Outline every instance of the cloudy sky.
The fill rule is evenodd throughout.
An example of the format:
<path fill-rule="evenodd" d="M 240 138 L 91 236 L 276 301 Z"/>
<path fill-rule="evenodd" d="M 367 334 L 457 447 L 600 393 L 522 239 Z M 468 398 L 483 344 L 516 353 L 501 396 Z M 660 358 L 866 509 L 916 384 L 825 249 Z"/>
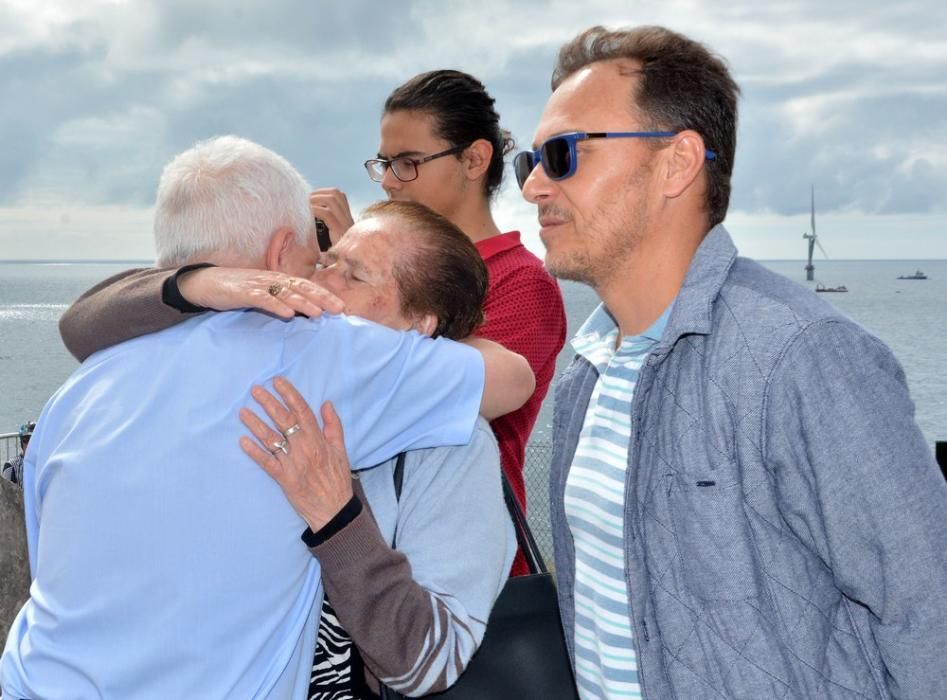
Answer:
<path fill-rule="evenodd" d="M 366 176 L 361 163 L 376 152 L 379 111 L 389 90 L 415 73 L 436 68 L 460 68 L 480 77 L 496 98 L 502 120 L 522 144 L 528 144 L 549 92 L 549 75 L 559 45 L 588 25 L 663 24 L 701 40 L 726 57 L 743 91 L 733 197 L 727 224 L 744 254 L 766 259 L 802 258 L 811 184 L 815 187 L 819 237 L 832 258 L 947 258 L 947 4 L 933 0 L 896 3 L 878 0 L 741 0 L 581 1 L 311 0 L 0 0 L 0 259 L 47 258 L 150 259 L 153 254 L 150 231 L 151 205 L 162 166 L 175 154 L 203 138 L 231 132 L 257 141 L 287 156 L 315 186 L 341 186 L 357 209 L 383 194 Z M 534 214 L 511 182 L 497 201 L 498 224 L 522 229 L 531 247 L 541 255 Z"/>

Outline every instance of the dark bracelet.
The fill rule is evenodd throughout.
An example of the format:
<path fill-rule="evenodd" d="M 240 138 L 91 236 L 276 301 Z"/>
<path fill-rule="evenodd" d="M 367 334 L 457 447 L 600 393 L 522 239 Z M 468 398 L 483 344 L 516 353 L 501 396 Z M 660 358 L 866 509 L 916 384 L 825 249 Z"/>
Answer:
<path fill-rule="evenodd" d="M 308 526 L 302 534 L 301 538 L 308 548 L 312 548 L 324 543 L 347 526 L 361 513 L 363 506 L 359 498 L 354 495 L 332 519 L 315 533 Z"/>
<path fill-rule="evenodd" d="M 162 302 L 166 305 L 176 309 L 184 313 L 192 313 L 208 311 L 208 308 L 193 304 L 183 297 L 180 291 L 178 284 L 180 276 L 189 272 L 199 269 L 216 266 L 211 263 L 198 263 L 180 267 L 175 274 L 165 280 L 162 286 Z"/>

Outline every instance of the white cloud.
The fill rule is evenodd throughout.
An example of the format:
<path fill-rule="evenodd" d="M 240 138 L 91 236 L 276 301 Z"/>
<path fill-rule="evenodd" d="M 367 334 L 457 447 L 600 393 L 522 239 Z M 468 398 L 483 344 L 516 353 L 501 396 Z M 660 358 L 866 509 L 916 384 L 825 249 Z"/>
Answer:
<path fill-rule="evenodd" d="M 369 202 L 381 193 L 364 175 L 359 164 L 376 149 L 378 111 L 388 90 L 417 71 L 455 66 L 480 76 L 496 98 L 504 123 L 522 143 L 529 141 L 548 92 L 549 75 L 559 45 L 587 25 L 664 24 L 702 40 L 727 58 L 744 91 L 731 220 L 755 229 L 790 228 L 807 212 L 809 183 L 815 182 L 825 217 L 838 216 L 838 226 L 864 232 L 897 216 L 937 222 L 947 208 L 941 194 L 947 187 L 947 128 L 941 116 L 947 107 L 947 6 L 927 0 L 907 6 L 850 0 L 710 3 L 693 0 L 511 2 L 488 0 L 470 3 L 417 0 L 384 5 L 370 0 L 331 3 L 193 0 L 5 0 L 0 5 L 0 122 L 7 143 L 0 153 L 0 202 L 20 218 L 0 217 L 1 258 L 32 245 L 14 243 L 27 216 L 48 222 L 31 204 L 42 197 L 61 209 L 103 217 L 101 228 L 122 229 L 128 211 L 146 212 L 162 166 L 174 153 L 210 135 L 235 131 L 285 154 L 317 184 L 343 186 L 354 202 Z M 541 255 L 532 208 L 521 201 L 514 185 L 498 198 L 497 219 L 504 226 L 521 228 L 529 247 Z M 891 250 L 881 230 L 841 241 L 846 256 Z M 765 236 L 747 240 L 766 257 L 781 257 L 786 244 Z M 87 250 L 93 258 L 110 255 L 92 237 L 73 247 L 62 232 L 63 250 Z M 945 245 L 932 238 L 927 248 L 947 257 Z"/>

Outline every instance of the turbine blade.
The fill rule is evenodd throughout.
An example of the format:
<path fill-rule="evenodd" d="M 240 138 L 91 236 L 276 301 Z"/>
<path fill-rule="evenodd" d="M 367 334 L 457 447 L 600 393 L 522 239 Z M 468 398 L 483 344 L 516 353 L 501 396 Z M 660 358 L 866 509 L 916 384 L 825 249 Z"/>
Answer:
<path fill-rule="evenodd" d="M 826 259 L 830 259 L 828 255 L 816 237 L 815 242 L 819 249 L 825 257 Z"/>

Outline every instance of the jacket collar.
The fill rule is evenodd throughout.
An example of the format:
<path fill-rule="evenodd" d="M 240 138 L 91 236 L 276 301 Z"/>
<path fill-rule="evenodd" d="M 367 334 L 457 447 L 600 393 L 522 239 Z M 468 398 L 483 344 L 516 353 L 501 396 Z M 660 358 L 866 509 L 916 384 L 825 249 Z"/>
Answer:
<path fill-rule="evenodd" d="M 721 225 L 716 225 L 705 237 L 698 248 L 689 266 L 684 282 L 675 302 L 670 319 L 660 342 L 656 348 L 656 352 L 666 351 L 683 335 L 693 333 L 706 335 L 712 331 L 712 306 L 722 287 L 737 256 L 737 250 L 727 230 Z"/>

